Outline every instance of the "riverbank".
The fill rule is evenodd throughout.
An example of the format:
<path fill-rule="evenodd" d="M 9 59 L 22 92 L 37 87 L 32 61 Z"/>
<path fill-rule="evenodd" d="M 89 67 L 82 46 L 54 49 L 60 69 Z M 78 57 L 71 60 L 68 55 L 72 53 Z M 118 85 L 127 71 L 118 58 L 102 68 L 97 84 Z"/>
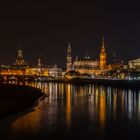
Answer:
<path fill-rule="evenodd" d="M 43 95 L 43 92 L 42 94 L 41 90 L 33 88 L 34 87 L 22 86 L 16 85 L 4 84 L 0 84 L 0 120 L 10 115 L 20 112 L 33 105 L 35 101 Z"/>

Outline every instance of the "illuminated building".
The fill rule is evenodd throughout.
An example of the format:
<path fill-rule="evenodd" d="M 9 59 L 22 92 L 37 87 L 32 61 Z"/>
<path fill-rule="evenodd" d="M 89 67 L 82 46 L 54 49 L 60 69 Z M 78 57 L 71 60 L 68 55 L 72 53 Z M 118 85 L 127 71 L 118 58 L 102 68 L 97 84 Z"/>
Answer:
<path fill-rule="evenodd" d="M 45 66 L 43 62 L 43 58 L 40 54 L 40 56 L 37 61 L 37 65 L 34 67 L 26 69 L 26 74 L 31 75 L 44 76 L 48 76 L 48 70 L 47 66 Z"/>
<path fill-rule="evenodd" d="M 7 74 L 15 75 L 19 75 L 26 74 L 26 70 L 28 67 L 28 66 L 23 57 L 23 54 L 21 49 L 18 50 L 18 55 L 17 55 L 15 63 L 8 69 Z"/>
<path fill-rule="evenodd" d="M 30 75 L 45 76 L 57 77 L 62 76 L 62 69 L 60 68 L 55 64 L 55 65 L 50 66 L 46 67 L 48 66 L 43 66 L 41 69 L 41 72 L 40 69 L 40 68 L 36 67 L 27 69 L 27 74 Z"/>
<path fill-rule="evenodd" d="M 23 57 L 23 54 L 21 49 L 18 50 L 18 55 L 16 59 L 16 62 L 13 64 L 12 69 L 26 69 L 28 66 Z"/>
<path fill-rule="evenodd" d="M 26 69 L 26 74 L 29 75 L 40 75 L 38 71 L 38 68 L 36 67 L 32 68 L 30 68 Z"/>
<path fill-rule="evenodd" d="M 73 63 L 74 70 L 79 72 L 81 74 L 85 74 L 85 73 L 93 75 L 91 74 L 95 74 L 99 72 L 98 71 L 99 64 L 98 60 L 91 59 L 90 57 L 86 57 L 82 59 L 78 59 L 78 58 L 77 56 Z"/>
<path fill-rule="evenodd" d="M 106 63 L 106 56 L 107 56 L 105 51 L 104 38 L 103 36 L 102 40 L 102 44 L 100 54 L 100 68 L 101 70 L 105 69 Z"/>
<path fill-rule="evenodd" d="M 128 61 L 128 65 L 129 69 L 131 69 L 140 70 L 140 58 L 132 60 L 130 60 Z"/>
<path fill-rule="evenodd" d="M 62 69 L 60 68 L 55 64 L 56 65 L 50 66 L 48 68 L 48 76 L 57 77 L 62 76 Z"/>
<path fill-rule="evenodd" d="M 67 59 L 66 66 L 67 66 L 66 70 L 68 71 L 72 69 L 72 59 L 71 52 L 71 48 L 70 41 L 67 49 Z"/>
<path fill-rule="evenodd" d="M 129 59 L 128 64 L 127 73 L 128 71 L 127 75 L 127 79 L 132 80 L 137 80 L 135 79 L 140 80 L 140 58 L 136 58 L 138 59 L 130 60 Z"/>
<path fill-rule="evenodd" d="M 106 58 L 107 56 L 105 51 L 104 38 L 102 38 L 102 42 L 101 49 L 99 57 L 99 60 L 95 59 L 93 59 L 89 57 L 88 56 L 81 59 L 80 60 L 77 56 L 75 59 L 75 61 L 74 59 L 72 63 L 71 48 L 70 43 L 67 50 L 67 63 L 66 65 L 67 69 L 66 67 L 67 71 L 66 69 L 67 73 L 69 70 L 74 70 L 80 73 L 81 74 L 87 74 L 95 76 L 100 74 L 108 70 L 108 66 L 106 64 Z"/>

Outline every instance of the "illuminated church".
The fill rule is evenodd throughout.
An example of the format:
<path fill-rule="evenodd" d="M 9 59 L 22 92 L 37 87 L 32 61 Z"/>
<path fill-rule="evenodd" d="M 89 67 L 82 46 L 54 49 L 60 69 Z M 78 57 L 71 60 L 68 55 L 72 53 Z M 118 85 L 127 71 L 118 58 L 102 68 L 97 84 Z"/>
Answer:
<path fill-rule="evenodd" d="M 26 69 L 28 66 L 24 59 L 22 50 L 20 48 L 18 51 L 18 54 L 16 58 L 16 62 L 14 63 L 12 67 L 16 69 Z"/>
<path fill-rule="evenodd" d="M 71 53 L 72 51 L 70 43 L 69 44 L 67 50 L 67 59 L 66 66 L 67 66 L 66 70 L 67 72 L 71 70 L 73 70 L 80 73 L 80 74 L 84 74 L 97 75 L 103 72 L 104 71 L 106 71 L 107 67 L 106 63 L 107 55 L 105 49 L 104 37 L 103 39 L 102 37 L 102 41 L 101 50 L 99 56 L 99 60 L 95 59 L 91 59 L 90 57 L 85 57 L 81 59 L 79 59 L 76 55 L 76 57 L 73 61 L 72 59 L 72 55 Z"/>

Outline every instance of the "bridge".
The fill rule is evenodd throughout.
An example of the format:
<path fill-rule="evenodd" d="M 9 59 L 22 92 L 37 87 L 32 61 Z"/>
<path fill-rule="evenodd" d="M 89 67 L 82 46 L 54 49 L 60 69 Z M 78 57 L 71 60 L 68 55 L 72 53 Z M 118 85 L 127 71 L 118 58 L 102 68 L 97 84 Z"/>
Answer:
<path fill-rule="evenodd" d="M 26 74 L 19 75 L 15 74 L 17 75 L 13 74 L 9 74 L 3 75 L 5 74 L 0 74 L 0 82 L 4 82 L 7 83 L 12 82 L 16 83 L 23 82 L 23 83 L 27 81 L 29 82 L 42 81 L 53 80 L 54 78 L 50 76 L 46 76 L 32 75 L 24 75 Z"/>

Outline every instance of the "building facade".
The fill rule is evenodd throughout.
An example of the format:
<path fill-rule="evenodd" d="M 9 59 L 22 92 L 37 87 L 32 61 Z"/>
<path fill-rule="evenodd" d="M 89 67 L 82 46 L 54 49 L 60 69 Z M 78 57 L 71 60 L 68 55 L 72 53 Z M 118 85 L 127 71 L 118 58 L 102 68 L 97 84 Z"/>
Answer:
<path fill-rule="evenodd" d="M 14 69 L 24 69 L 28 68 L 28 66 L 24 59 L 23 54 L 23 52 L 20 48 L 18 51 L 18 55 L 17 55 L 15 63 L 13 64 L 11 68 Z"/>
<path fill-rule="evenodd" d="M 107 66 L 106 64 L 107 60 L 106 61 L 107 55 L 105 49 L 104 38 L 102 38 L 101 49 L 99 56 L 99 60 L 95 59 L 93 59 L 89 57 L 88 56 L 81 59 L 80 57 L 80 60 L 77 56 L 72 62 L 72 57 L 71 52 L 72 50 L 70 44 L 69 45 L 67 49 L 67 56 L 66 71 L 67 72 L 71 70 L 74 70 L 80 73 L 80 74 L 84 74 L 97 75 L 103 72 L 104 71 L 106 71 L 108 67 Z"/>
<path fill-rule="evenodd" d="M 132 60 L 130 60 L 128 62 L 128 68 L 131 69 L 135 69 L 140 70 L 140 58 Z"/>
<path fill-rule="evenodd" d="M 48 76 L 55 77 L 61 77 L 62 75 L 62 69 L 60 68 L 55 64 L 56 65 L 50 66 L 48 68 Z"/>
<path fill-rule="evenodd" d="M 78 58 L 77 56 L 73 63 L 73 67 L 75 71 L 79 72 L 81 74 L 87 74 L 85 73 L 89 74 L 93 75 L 91 74 L 96 74 L 98 70 L 99 65 L 99 61 L 97 60 L 92 59 L 88 57 L 86 57 L 82 59 L 78 59 Z"/>

